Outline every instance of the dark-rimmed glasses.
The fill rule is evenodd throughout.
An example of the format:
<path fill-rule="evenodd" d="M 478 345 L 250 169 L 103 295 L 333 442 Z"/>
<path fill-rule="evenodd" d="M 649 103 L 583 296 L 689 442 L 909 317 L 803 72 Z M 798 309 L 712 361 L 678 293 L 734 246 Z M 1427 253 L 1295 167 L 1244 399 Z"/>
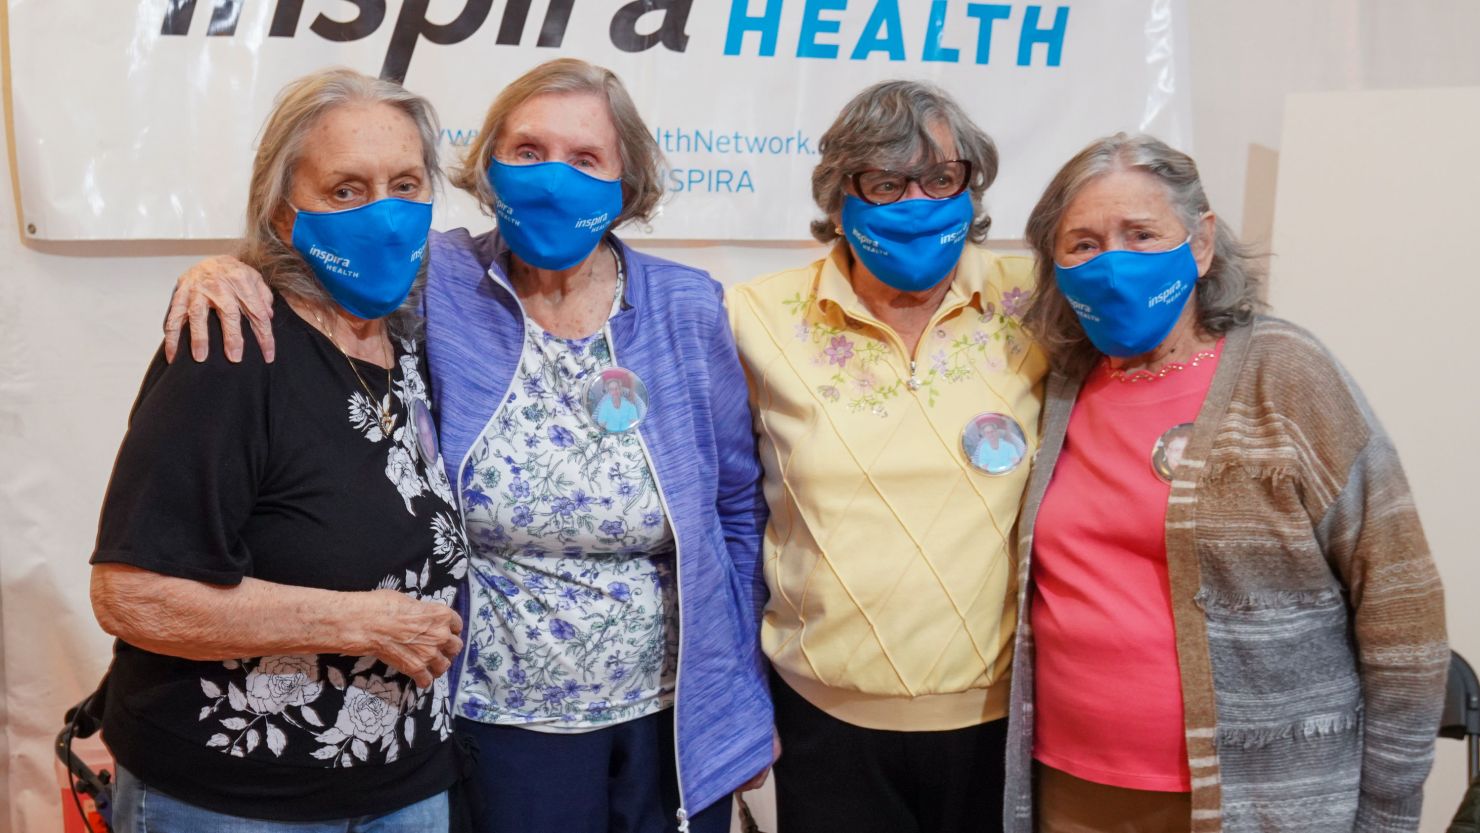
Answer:
<path fill-rule="evenodd" d="M 933 199 L 944 199 L 954 197 L 965 191 L 971 180 L 971 162 L 964 160 L 950 160 L 933 165 L 914 174 L 884 169 L 869 169 L 853 173 L 849 177 L 857 196 L 870 204 L 879 205 L 891 204 L 901 199 L 908 190 L 911 182 L 917 183 L 925 195 Z"/>

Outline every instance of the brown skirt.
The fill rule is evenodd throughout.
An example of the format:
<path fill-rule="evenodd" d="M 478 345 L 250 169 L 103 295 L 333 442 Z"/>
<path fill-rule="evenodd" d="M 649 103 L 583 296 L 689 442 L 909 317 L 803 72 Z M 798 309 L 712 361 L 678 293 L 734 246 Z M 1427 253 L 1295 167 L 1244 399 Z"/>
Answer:
<path fill-rule="evenodd" d="M 1037 776 L 1037 828 L 1040 833 L 1189 833 L 1191 810 L 1190 793 L 1136 790 L 1089 782 L 1043 764 L 1035 764 Z"/>

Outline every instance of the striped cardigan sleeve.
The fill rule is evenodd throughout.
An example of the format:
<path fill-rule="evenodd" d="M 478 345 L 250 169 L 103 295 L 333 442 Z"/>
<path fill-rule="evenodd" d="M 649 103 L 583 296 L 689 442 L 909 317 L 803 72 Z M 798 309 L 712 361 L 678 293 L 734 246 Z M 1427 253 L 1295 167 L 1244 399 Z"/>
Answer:
<path fill-rule="evenodd" d="M 1355 404 L 1366 423 L 1367 439 L 1346 470 L 1345 482 L 1326 508 L 1316 530 L 1331 563 L 1348 588 L 1364 698 L 1365 734 L 1356 830 L 1360 833 L 1411 833 L 1418 830 L 1424 780 L 1432 766 L 1436 733 L 1442 707 L 1448 662 L 1442 589 L 1396 449 L 1354 389 Z"/>

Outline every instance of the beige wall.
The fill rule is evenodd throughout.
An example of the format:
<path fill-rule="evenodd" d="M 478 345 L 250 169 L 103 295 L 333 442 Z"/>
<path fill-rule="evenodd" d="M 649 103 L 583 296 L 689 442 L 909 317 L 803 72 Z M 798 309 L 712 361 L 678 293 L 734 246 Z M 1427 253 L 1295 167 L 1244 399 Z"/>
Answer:
<path fill-rule="evenodd" d="M 143 369 L 157 342 L 157 327 L 172 278 L 194 258 L 216 246 L 143 243 L 39 247 L 21 244 L 13 207 L 0 205 L 0 661 L 0 709 L 5 709 L 0 754 L 0 830 L 48 833 L 59 830 L 49 744 L 64 710 L 91 687 L 107 662 L 107 641 L 92 622 L 86 600 L 86 560 L 106 477 Z M 1270 227 L 1285 93 L 1302 91 L 1480 84 L 1480 3 L 1466 0 L 1190 0 L 1196 151 L 1217 209 L 1257 233 Z M 1434 326 L 1385 327 L 1395 317 L 1396 293 L 1347 294 L 1306 311 L 1291 303 L 1290 314 L 1330 338 L 1376 397 L 1385 387 L 1381 377 L 1421 365 L 1462 366 L 1468 355 L 1457 342 L 1463 328 L 1444 329 L 1445 351 L 1435 350 Z M 1433 397 L 1381 396 L 1379 410 L 1399 438 L 1455 599 L 1467 536 L 1448 526 L 1448 506 L 1466 493 L 1439 474 L 1431 482 L 1426 458 L 1441 468 L 1468 448 L 1457 404 L 1436 407 Z M 1452 294 L 1473 285 L 1463 234 L 1447 236 L 1437 248 L 1415 246 L 1418 237 L 1393 234 L 1402 224 L 1375 205 L 1353 237 L 1394 263 L 1388 288 L 1413 286 L 1413 301 L 1457 312 Z M 656 247 L 665 255 L 707 267 L 729 282 L 811 258 L 809 246 L 709 245 Z M 1338 342 L 1344 328 L 1363 333 L 1385 353 L 1374 371 L 1367 371 L 1362 345 Z M 1450 270 L 1399 268 L 1412 251 L 1445 253 Z M 1350 175 L 1403 170 L 1410 158 L 1375 159 Z M 1298 272 L 1277 260 L 1277 281 Z"/>

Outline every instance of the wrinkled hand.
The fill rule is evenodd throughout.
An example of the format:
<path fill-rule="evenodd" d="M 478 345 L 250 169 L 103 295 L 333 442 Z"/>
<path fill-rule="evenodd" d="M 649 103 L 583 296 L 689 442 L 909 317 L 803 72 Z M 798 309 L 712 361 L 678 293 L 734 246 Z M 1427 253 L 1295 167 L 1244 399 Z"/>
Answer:
<path fill-rule="evenodd" d="M 766 782 L 773 766 L 767 766 L 748 781 L 737 788 L 736 792 L 747 792 L 761 788 Z M 779 759 L 782 751 L 781 742 L 777 733 L 773 730 L 773 746 L 772 765 Z"/>
<path fill-rule="evenodd" d="M 225 356 L 232 362 L 241 362 L 244 346 L 241 328 L 241 315 L 244 310 L 267 363 L 275 359 L 275 350 L 271 322 L 273 313 L 271 292 L 257 271 L 233 257 L 217 256 L 201 261 L 178 278 L 163 327 L 165 356 L 168 362 L 174 362 L 183 323 L 189 319 L 192 357 L 196 362 L 205 361 L 209 350 L 208 311 L 215 308 L 222 326 Z"/>
<path fill-rule="evenodd" d="M 368 592 L 364 626 L 369 630 L 369 653 L 389 666 L 413 679 L 419 687 L 430 687 L 435 679 L 445 673 L 462 648 L 461 632 L 462 622 L 455 611 L 440 603 L 416 600 L 395 590 L 383 589 Z"/>

